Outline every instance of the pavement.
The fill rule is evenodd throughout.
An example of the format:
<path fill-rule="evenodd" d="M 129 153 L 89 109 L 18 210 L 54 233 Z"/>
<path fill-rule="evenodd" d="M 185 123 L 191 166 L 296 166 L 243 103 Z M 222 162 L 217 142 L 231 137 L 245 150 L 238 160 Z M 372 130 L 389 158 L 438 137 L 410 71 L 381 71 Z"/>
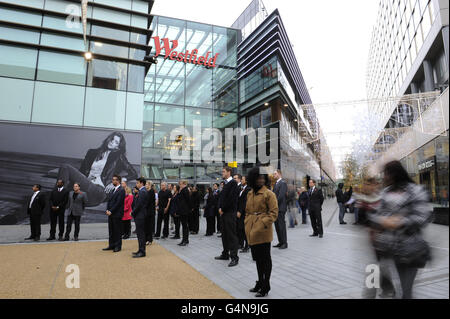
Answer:
<path fill-rule="evenodd" d="M 352 225 L 355 217 L 351 214 L 346 214 L 347 225 L 340 225 L 338 221 L 337 203 L 328 199 L 324 204 L 323 211 L 324 239 L 308 237 L 312 232 L 310 224 L 305 225 L 301 224 L 294 228 L 288 228 L 288 238 L 289 248 L 285 250 L 272 249 L 273 267 L 271 281 L 271 289 L 268 298 L 295 299 L 361 299 L 367 275 L 365 267 L 375 263 L 375 257 L 369 243 L 366 229 L 361 226 Z M 228 262 L 214 260 L 222 251 L 221 239 L 216 236 L 204 237 L 206 225 L 202 217 L 199 235 L 190 235 L 190 244 L 185 247 L 177 246 L 178 240 L 167 239 L 155 241 L 162 247 L 171 252 L 229 294 L 235 298 L 254 298 L 254 294 L 248 292 L 249 288 L 253 287 L 257 278 L 255 263 L 251 259 L 250 253 L 240 253 L 239 266 L 228 268 Z M 423 299 L 449 299 L 449 226 L 431 224 L 424 230 L 424 236 L 432 247 L 433 259 L 424 269 L 420 269 L 415 282 L 414 291 L 414 298 Z M 19 225 L 15 226 L 0 226 L 0 243 L 21 242 L 29 233 L 29 226 Z M 86 224 L 81 226 L 80 240 L 93 240 L 107 238 L 107 224 Z M 49 225 L 44 225 L 42 233 L 47 237 Z M 277 243 L 275 231 L 273 244 Z M 44 242 L 37 245 L 48 245 Z M 300 214 L 296 217 L 300 222 Z"/>

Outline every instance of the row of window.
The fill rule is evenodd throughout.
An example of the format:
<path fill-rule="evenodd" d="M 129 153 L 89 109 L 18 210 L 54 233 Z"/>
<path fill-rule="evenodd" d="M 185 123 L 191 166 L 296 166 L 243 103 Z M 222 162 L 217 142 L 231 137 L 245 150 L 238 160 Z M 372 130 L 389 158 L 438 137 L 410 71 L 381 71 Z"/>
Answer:
<path fill-rule="evenodd" d="M 135 130 L 142 130 L 143 94 L 125 92 L 78 86 L 0 77 L 0 116 L 0 120 L 7 121 L 64 125 Z"/>
<path fill-rule="evenodd" d="M 41 50 L 24 48 L 14 46 L 0 45 L 0 76 L 53 82 L 93 87 L 132 92 L 143 93 L 144 80 L 145 76 L 145 67 L 137 65 L 111 61 L 95 59 L 88 62 L 81 56 L 77 56 Z"/>

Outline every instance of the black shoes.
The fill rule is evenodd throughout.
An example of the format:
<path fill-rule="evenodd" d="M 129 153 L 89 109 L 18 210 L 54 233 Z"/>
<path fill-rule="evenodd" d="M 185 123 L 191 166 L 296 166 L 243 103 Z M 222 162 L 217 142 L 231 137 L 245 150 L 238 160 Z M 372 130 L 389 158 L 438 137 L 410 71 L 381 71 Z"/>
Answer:
<path fill-rule="evenodd" d="M 221 255 L 214 258 L 217 260 L 229 260 L 229 257 L 227 256 Z"/>
<path fill-rule="evenodd" d="M 188 242 L 182 241 L 182 242 L 177 245 L 179 246 L 186 246 L 190 243 Z"/>
<path fill-rule="evenodd" d="M 121 248 L 114 248 L 113 251 L 114 253 L 122 251 L 121 250 Z"/>
<path fill-rule="evenodd" d="M 272 246 L 275 248 L 279 248 L 283 245 L 280 243 L 279 244 Z"/>
<path fill-rule="evenodd" d="M 346 225 L 348 223 L 344 222 L 340 222 L 341 225 Z"/>
<path fill-rule="evenodd" d="M 35 237 L 33 240 L 33 241 L 38 242 L 40 241 L 40 237 Z"/>
<path fill-rule="evenodd" d="M 63 236 L 59 236 L 58 239 L 58 241 L 63 241 L 64 240 Z"/>
<path fill-rule="evenodd" d="M 65 239 L 62 241 L 68 241 L 71 239 L 67 236 L 63 238 Z"/>
<path fill-rule="evenodd" d="M 313 234 L 309 235 L 309 237 L 316 237 L 320 235 L 317 234 Z"/>
<path fill-rule="evenodd" d="M 255 287 L 249 290 L 249 292 L 254 293 L 256 293 L 260 291 L 261 290 L 261 286 L 259 282 L 260 281 L 256 281 L 256 283 Z"/>
<path fill-rule="evenodd" d="M 50 236 L 50 237 L 45 240 L 49 241 L 56 240 L 55 236 Z"/>
<path fill-rule="evenodd" d="M 26 240 L 34 240 L 34 237 L 30 236 L 30 237 L 23 239 Z"/>
<path fill-rule="evenodd" d="M 286 243 L 284 244 L 283 244 L 277 248 L 281 249 L 287 249 L 288 248 L 288 244 Z"/>
<path fill-rule="evenodd" d="M 101 249 L 104 251 L 114 250 L 113 249 L 115 248 L 109 247 Z"/>
<path fill-rule="evenodd" d="M 323 238 L 323 234 L 321 234 L 317 237 L 322 238 Z"/>
<path fill-rule="evenodd" d="M 74 238 L 74 241 L 78 241 L 78 237 L 76 235 Z"/>
<path fill-rule="evenodd" d="M 258 298 L 264 297 L 268 295 L 268 292 L 265 292 L 261 291 L 259 292 L 254 296 Z"/>
<path fill-rule="evenodd" d="M 182 237 L 178 236 L 172 236 L 174 237 L 170 237 L 170 239 L 179 239 Z"/>
<path fill-rule="evenodd" d="M 240 253 L 248 253 L 249 249 L 250 248 L 244 248 L 240 250 Z"/>
<path fill-rule="evenodd" d="M 232 259 L 228 266 L 229 267 L 233 267 L 238 265 L 238 261 L 240 260 L 236 259 Z"/>
<path fill-rule="evenodd" d="M 122 239 L 125 240 L 130 238 L 130 235 L 128 234 L 124 235 L 123 235 Z"/>
<path fill-rule="evenodd" d="M 139 253 L 133 255 L 133 258 L 141 258 L 146 256 L 146 254 L 141 252 L 137 252 Z"/>

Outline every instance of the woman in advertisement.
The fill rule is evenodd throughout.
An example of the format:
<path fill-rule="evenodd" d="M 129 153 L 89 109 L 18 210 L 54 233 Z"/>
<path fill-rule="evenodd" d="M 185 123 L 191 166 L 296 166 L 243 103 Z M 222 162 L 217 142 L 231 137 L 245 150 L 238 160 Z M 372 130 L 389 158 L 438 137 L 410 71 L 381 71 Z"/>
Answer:
<path fill-rule="evenodd" d="M 99 205 L 106 200 L 108 193 L 115 188 L 111 183 L 113 174 L 127 173 L 120 175 L 126 177 L 128 181 L 138 178 L 137 173 L 126 157 L 126 142 L 122 133 L 118 132 L 113 132 L 103 141 L 99 148 L 93 149 L 89 149 L 83 161 L 79 170 L 71 165 L 63 164 L 59 170 L 57 180 L 61 179 L 69 187 L 76 181 L 87 194 L 88 198 L 88 202 L 86 206 L 90 207 Z"/>

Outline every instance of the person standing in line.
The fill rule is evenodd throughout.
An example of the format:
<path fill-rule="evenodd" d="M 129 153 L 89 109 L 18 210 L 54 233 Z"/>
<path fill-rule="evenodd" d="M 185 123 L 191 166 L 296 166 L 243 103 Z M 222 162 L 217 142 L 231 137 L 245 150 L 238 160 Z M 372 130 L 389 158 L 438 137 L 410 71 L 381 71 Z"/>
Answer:
<path fill-rule="evenodd" d="M 213 191 L 216 203 L 215 217 L 216 219 L 217 234 L 221 235 L 218 237 L 221 237 L 222 225 L 221 217 L 219 213 L 219 209 L 218 205 L 219 201 L 220 193 L 221 192 L 219 184 L 215 183 L 213 186 Z"/>
<path fill-rule="evenodd" d="M 124 216 L 124 205 L 126 194 L 120 183 L 121 183 L 121 177 L 117 175 L 113 175 L 112 182 L 114 189 L 109 195 L 107 206 L 106 214 L 108 217 L 109 243 L 108 247 L 103 249 L 104 251 L 113 250 L 113 252 L 117 252 L 121 251 L 122 245 L 122 219 Z"/>
<path fill-rule="evenodd" d="M 246 209 L 247 197 L 251 187 L 248 187 L 245 176 L 239 174 L 234 177 L 236 181 L 241 186 L 240 189 L 238 201 L 237 222 L 237 231 L 238 235 L 239 245 L 241 249 L 240 252 L 243 253 L 247 253 L 249 250 L 249 246 L 247 238 L 246 238 L 244 221 L 246 214 Z"/>
<path fill-rule="evenodd" d="M 231 261 L 228 266 L 231 267 L 238 265 L 239 258 L 238 253 L 239 244 L 236 232 L 236 223 L 237 205 L 239 193 L 239 189 L 237 183 L 231 176 L 232 170 L 230 167 L 224 167 L 222 171 L 222 176 L 224 180 L 224 186 L 219 198 L 219 214 L 221 215 L 222 223 L 222 240 L 223 250 L 220 256 L 214 258 L 217 260 L 228 260 L 231 256 Z"/>
<path fill-rule="evenodd" d="M 174 192 L 171 199 L 170 198 L 169 206 L 169 210 L 170 216 L 172 216 L 174 223 L 174 236 L 170 237 L 170 239 L 180 239 L 180 217 L 178 213 L 179 207 L 178 209 L 178 205 L 179 197 L 178 196 L 181 190 L 179 185 L 175 185 L 173 188 Z"/>
<path fill-rule="evenodd" d="M 41 192 L 41 185 L 36 184 L 32 186 L 33 193 L 28 203 L 27 208 L 27 212 L 30 217 L 30 223 L 31 233 L 29 237 L 24 239 L 27 240 L 40 241 L 41 229 L 41 218 L 44 212 L 46 204 L 45 196 Z"/>
<path fill-rule="evenodd" d="M 172 193 L 167 187 L 167 183 L 163 182 L 161 185 L 161 189 L 158 194 L 158 209 L 157 224 L 155 238 L 159 239 L 161 234 L 161 227 L 163 236 L 162 234 L 162 239 L 169 237 L 169 221 L 170 217 L 169 210 L 169 202 L 172 197 Z M 161 223 L 164 223 L 163 228 Z"/>
<path fill-rule="evenodd" d="M 206 224 L 207 224 L 205 237 L 206 236 L 211 236 L 214 234 L 215 230 L 215 223 L 216 215 L 215 217 L 216 207 L 216 202 L 215 200 L 213 191 L 211 187 L 208 187 L 206 197 L 206 204 L 204 208 L 204 216 L 206 219 Z"/>
<path fill-rule="evenodd" d="M 192 212 L 189 216 L 189 227 L 190 233 L 194 235 L 198 234 L 199 230 L 200 207 L 200 200 L 201 202 L 200 194 L 197 187 L 195 185 L 192 189 L 192 190 L 190 198 L 191 202 Z"/>
<path fill-rule="evenodd" d="M 313 234 L 309 237 L 316 237 L 323 238 L 323 234 L 322 215 L 321 213 L 324 200 L 323 194 L 321 189 L 317 189 L 316 185 L 316 181 L 310 178 L 309 183 L 310 188 L 308 192 L 309 202 L 308 210 L 310 215 L 311 223 L 313 230 Z"/>
<path fill-rule="evenodd" d="M 58 222 L 59 230 L 58 240 L 63 241 L 65 216 L 64 216 L 66 208 L 68 202 L 69 192 L 64 186 L 64 182 L 62 180 L 58 180 L 55 189 L 51 192 L 49 201 L 51 210 L 50 211 L 50 222 L 51 226 L 50 231 L 50 237 L 46 240 L 50 241 L 56 239 L 56 226 Z"/>
<path fill-rule="evenodd" d="M 124 202 L 124 215 L 122 219 L 122 228 L 123 230 L 122 235 L 123 235 L 122 239 L 126 239 L 130 238 L 131 234 L 131 222 L 132 216 L 131 218 L 132 205 L 134 198 L 132 194 L 132 191 L 130 187 L 126 187 L 126 194 Z"/>
<path fill-rule="evenodd" d="M 85 208 L 88 202 L 88 199 L 86 193 L 81 192 L 80 186 L 78 183 L 74 183 L 73 187 L 73 191 L 69 192 L 69 204 L 68 211 L 69 215 L 68 216 L 66 228 L 66 232 L 64 237 L 64 241 L 69 241 L 72 225 L 73 222 L 75 224 L 74 237 L 74 241 L 78 241 L 78 238 L 80 230 L 80 223 L 81 217 L 84 213 Z"/>
<path fill-rule="evenodd" d="M 422 234 L 425 227 L 432 219 L 432 208 L 427 191 L 420 185 L 415 184 L 399 161 L 393 161 L 386 164 L 384 168 L 384 189 L 381 194 L 381 203 L 375 214 L 368 215 L 373 229 L 373 244 L 380 258 L 380 267 L 381 273 L 388 273 L 395 292 L 395 299 L 413 299 L 413 284 L 419 268 L 424 268 L 426 264 L 431 258 L 430 247 L 424 239 Z"/>
<path fill-rule="evenodd" d="M 148 201 L 148 193 L 145 187 L 146 182 L 145 178 L 141 177 L 137 179 L 136 186 L 139 190 L 135 200 L 136 202 L 134 206 L 133 210 L 131 214 L 135 221 L 137 237 L 139 246 L 138 251 L 133 253 L 133 258 L 141 258 L 146 256 L 146 243 L 145 222 L 145 218 L 147 213 Z"/>
<path fill-rule="evenodd" d="M 151 181 L 147 181 L 145 187 L 148 193 L 147 213 L 145 223 L 146 241 L 146 245 L 148 245 L 152 244 L 153 240 L 153 235 L 154 231 L 153 230 L 155 222 L 155 218 L 156 200 L 155 192 L 153 187 L 153 183 Z"/>
<path fill-rule="evenodd" d="M 308 205 L 309 200 L 308 193 L 305 188 L 306 187 L 301 187 L 300 189 L 300 193 L 298 201 L 299 201 L 299 207 L 301 211 L 302 219 L 302 224 L 307 224 L 307 214 L 306 212 L 308 208 L 309 203 Z"/>
<path fill-rule="evenodd" d="M 275 223 L 275 227 L 278 239 L 278 244 L 274 246 L 275 248 L 284 249 L 288 248 L 286 226 L 285 217 L 287 209 L 287 194 L 288 190 L 286 182 L 282 178 L 281 170 L 276 170 L 273 174 L 276 181 L 274 188 L 274 192 L 277 198 L 278 202 L 278 218 Z"/>
<path fill-rule="evenodd" d="M 181 246 L 185 246 L 189 244 L 189 223 L 188 223 L 190 215 L 192 214 L 191 199 L 188 188 L 188 183 L 185 179 L 180 182 L 180 190 L 178 195 L 177 210 L 182 228 L 182 241 L 177 245 Z"/>
<path fill-rule="evenodd" d="M 344 184 L 343 183 L 339 183 L 338 186 L 338 188 L 335 193 L 339 209 L 339 223 L 342 225 L 347 223 L 344 221 L 345 211 L 346 213 L 345 204 L 345 197 L 343 191 Z"/>
<path fill-rule="evenodd" d="M 254 297 L 265 297 L 270 290 L 270 280 L 272 268 L 271 249 L 271 243 L 273 239 L 273 231 L 272 224 L 277 220 L 278 210 L 278 202 L 275 194 L 268 189 L 270 182 L 267 174 L 261 174 L 260 168 L 256 167 L 248 173 L 248 183 L 252 190 L 248 194 L 246 205 L 245 230 L 246 234 L 252 253 L 253 259 L 255 260 L 258 274 L 258 280 L 254 288 L 250 289 L 250 292 L 257 293 Z"/>

